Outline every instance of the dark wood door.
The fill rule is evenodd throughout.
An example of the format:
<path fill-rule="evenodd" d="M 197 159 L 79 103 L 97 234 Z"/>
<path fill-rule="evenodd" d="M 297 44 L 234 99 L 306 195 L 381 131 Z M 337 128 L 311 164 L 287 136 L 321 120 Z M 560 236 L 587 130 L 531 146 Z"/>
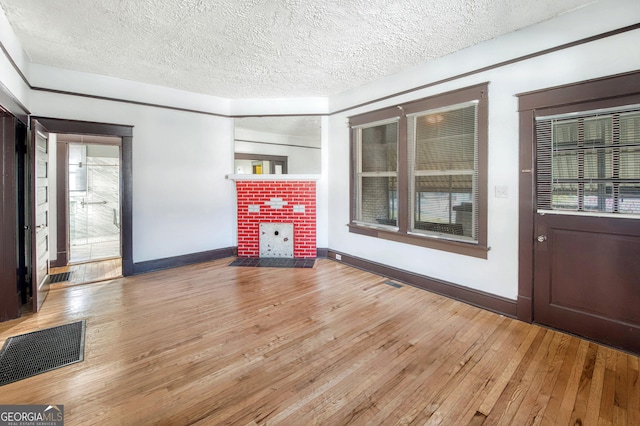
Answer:
<path fill-rule="evenodd" d="M 543 214 L 537 213 L 535 226 L 537 238 L 534 254 L 534 321 L 621 348 L 640 354 L 640 221 L 636 219 L 572 215 L 568 214 Z"/>
<path fill-rule="evenodd" d="M 48 293 L 49 287 L 49 203 L 50 196 L 49 187 L 49 132 L 36 120 L 32 120 L 32 127 L 30 148 L 32 169 L 30 173 L 31 209 L 31 278 L 33 309 L 35 313 L 40 309 Z"/>

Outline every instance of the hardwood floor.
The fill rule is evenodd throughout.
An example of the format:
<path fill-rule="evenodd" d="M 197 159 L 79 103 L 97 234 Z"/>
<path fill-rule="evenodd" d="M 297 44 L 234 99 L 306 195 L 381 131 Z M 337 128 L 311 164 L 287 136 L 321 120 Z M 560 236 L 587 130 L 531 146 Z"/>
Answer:
<path fill-rule="evenodd" d="M 64 404 L 67 425 L 123 424 L 210 425 L 312 425 L 440 424 L 445 425 L 541 424 L 552 425 L 640 425 L 639 357 L 534 325 L 527 324 L 411 287 L 393 288 L 383 278 L 324 258 L 317 261 L 314 269 L 292 269 L 229 267 L 232 258 L 89 285 L 53 288 L 40 312 L 0 324 L 0 343 L 10 336 L 86 318 L 85 361 L 1 387 L 0 404 Z"/>
<path fill-rule="evenodd" d="M 66 272 L 72 272 L 70 280 L 64 282 L 53 284 L 51 288 L 57 288 L 64 287 L 69 285 L 84 284 L 114 279 L 122 276 L 122 259 L 120 257 L 97 261 L 73 264 L 68 266 L 51 268 L 50 274 L 54 274 Z"/>

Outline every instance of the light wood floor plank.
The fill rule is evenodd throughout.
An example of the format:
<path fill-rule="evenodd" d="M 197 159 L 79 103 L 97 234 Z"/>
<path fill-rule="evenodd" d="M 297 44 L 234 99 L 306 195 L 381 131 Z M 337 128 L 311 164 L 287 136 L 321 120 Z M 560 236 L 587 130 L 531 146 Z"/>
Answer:
<path fill-rule="evenodd" d="M 84 361 L 1 387 L 0 404 L 64 404 L 67 425 L 123 424 L 198 425 L 382 425 L 405 424 L 464 425 L 517 424 L 640 424 L 640 391 L 638 381 L 638 357 L 535 325 L 524 323 L 408 286 L 397 288 L 385 284 L 386 278 L 322 258 L 310 269 L 249 268 L 228 266 L 232 258 L 91 284 L 63 283 L 54 285 L 41 311 L 0 325 L 0 345 L 11 336 L 82 319 L 87 321 Z M 78 271 L 77 277 L 108 273 L 119 266 L 104 264 Z"/>

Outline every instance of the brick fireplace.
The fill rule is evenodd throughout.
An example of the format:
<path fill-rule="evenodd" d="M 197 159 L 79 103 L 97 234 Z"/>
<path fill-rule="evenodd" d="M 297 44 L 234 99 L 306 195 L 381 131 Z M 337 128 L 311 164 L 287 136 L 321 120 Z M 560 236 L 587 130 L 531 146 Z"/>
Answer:
<path fill-rule="evenodd" d="M 238 257 L 259 258 L 262 250 L 263 257 L 282 257 L 281 250 L 265 251 L 264 247 L 268 247 L 264 239 L 270 237 L 275 239 L 275 247 L 287 242 L 289 237 L 279 233 L 278 228 L 267 224 L 293 224 L 293 258 L 313 258 L 317 257 L 316 236 L 316 175 L 229 175 L 228 178 L 235 181 L 237 194 Z M 272 229 L 276 229 L 274 235 L 270 235 Z"/>

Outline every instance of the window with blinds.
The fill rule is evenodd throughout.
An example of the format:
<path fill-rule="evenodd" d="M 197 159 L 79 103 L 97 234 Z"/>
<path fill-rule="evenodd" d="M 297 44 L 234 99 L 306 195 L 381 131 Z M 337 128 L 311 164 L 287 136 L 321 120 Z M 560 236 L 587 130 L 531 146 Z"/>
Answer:
<path fill-rule="evenodd" d="M 397 203 L 398 147 L 398 125 L 397 118 L 389 122 L 376 123 L 357 128 L 358 148 L 357 173 L 356 171 L 357 189 L 356 221 L 362 223 L 396 227 L 398 214 Z"/>
<path fill-rule="evenodd" d="M 537 211 L 565 211 L 589 214 L 640 215 L 640 105 L 612 110 L 603 110 L 536 118 Z"/>
<path fill-rule="evenodd" d="M 488 147 L 488 82 L 349 117 L 351 132 L 351 202 L 349 232 L 483 258 L 487 257 L 487 169 Z"/>
<path fill-rule="evenodd" d="M 478 162 L 477 101 L 439 109 L 409 115 L 407 119 L 410 161 L 410 190 L 411 232 L 437 235 L 453 239 L 477 241 L 478 229 Z"/>

